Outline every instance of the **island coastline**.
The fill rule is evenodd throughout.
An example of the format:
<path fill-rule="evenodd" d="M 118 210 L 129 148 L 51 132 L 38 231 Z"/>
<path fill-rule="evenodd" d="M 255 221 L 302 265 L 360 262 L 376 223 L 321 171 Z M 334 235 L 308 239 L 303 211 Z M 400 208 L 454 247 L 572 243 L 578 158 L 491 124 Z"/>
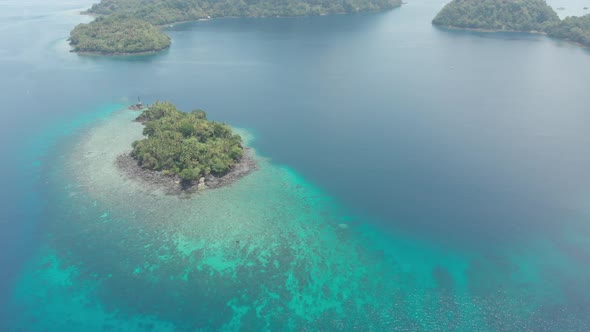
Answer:
<path fill-rule="evenodd" d="M 254 157 L 254 149 L 246 147 L 242 158 L 236 163 L 232 169 L 222 176 L 218 177 L 211 175 L 203 177 L 205 187 L 200 186 L 198 181 L 194 181 L 189 184 L 183 183 L 178 175 L 166 175 L 161 172 L 149 170 L 141 167 L 135 159 L 131 156 L 131 152 L 126 153 L 118 156 L 115 161 L 117 168 L 123 176 L 141 183 L 149 187 L 163 190 L 166 194 L 173 195 L 184 195 L 210 189 L 215 189 L 231 185 L 257 169 L 258 167 Z"/>
<path fill-rule="evenodd" d="M 534 31 L 504 30 L 483 29 L 477 28 L 463 28 L 459 27 L 442 25 L 438 25 L 433 23 L 432 25 L 436 28 L 442 30 L 454 31 L 475 32 L 483 33 L 487 34 L 500 33 L 523 34 L 535 35 L 544 36 L 550 39 L 558 42 L 562 42 L 580 47 L 584 49 L 590 49 L 590 45 L 588 45 L 568 39 L 552 36 L 548 33 L 543 31 Z"/>
<path fill-rule="evenodd" d="M 433 23 L 431 24 L 437 28 L 442 30 L 461 31 L 475 32 L 488 33 L 500 33 L 504 32 L 509 33 L 519 33 L 539 35 L 543 35 L 547 36 L 549 34 L 542 31 L 532 30 L 528 31 L 518 30 L 508 30 L 494 29 L 472 28 L 466 28 L 458 27 L 450 25 L 441 25 Z"/>
<path fill-rule="evenodd" d="M 164 52 L 170 49 L 170 46 L 165 47 L 165 48 L 158 50 L 139 52 L 99 52 L 81 51 L 77 51 L 73 49 L 70 50 L 71 53 L 75 53 L 82 56 L 110 57 L 121 57 L 142 56 L 146 56 L 159 54 Z"/>

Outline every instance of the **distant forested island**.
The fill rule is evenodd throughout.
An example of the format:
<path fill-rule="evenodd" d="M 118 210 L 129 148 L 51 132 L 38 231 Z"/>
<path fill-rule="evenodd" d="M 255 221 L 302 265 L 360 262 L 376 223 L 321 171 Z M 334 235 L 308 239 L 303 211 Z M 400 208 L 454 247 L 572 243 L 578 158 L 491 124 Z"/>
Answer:
<path fill-rule="evenodd" d="M 590 48 L 590 14 L 580 17 L 569 17 L 564 19 L 560 23 L 549 28 L 547 30 L 548 35 L 552 37 L 562 39 L 581 44 Z"/>
<path fill-rule="evenodd" d="M 124 15 L 112 15 L 108 16 L 100 17 L 87 24 L 80 24 L 73 29 L 70 35 L 69 41 L 73 48 L 73 51 L 83 53 L 118 55 L 131 55 L 158 52 L 169 47 L 171 42 L 170 38 L 158 28 L 144 21 Z"/>
<path fill-rule="evenodd" d="M 100 16 L 94 22 L 78 25 L 71 33 L 70 41 L 74 52 L 87 52 L 107 55 L 116 54 L 131 54 L 156 52 L 166 48 L 170 45 L 170 39 L 161 32 L 156 32 L 159 26 L 180 22 L 219 17 L 258 17 L 319 15 L 373 11 L 382 11 L 401 6 L 401 0 L 243 0 L 239 1 L 231 0 L 102 0 L 84 13 Z"/>
<path fill-rule="evenodd" d="M 453 0 L 444 7 L 433 20 L 433 24 L 440 26 L 467 29 L 476 29 L 498 31 L 515 31 L 530 32 L 534 31 L 541 32 L 545 31 L 549 26 L 559 23 L 559 17 L 551 7 L 543 0 Z"/>
<path fill-rule="evenodd" d="M 394 8 L 401 5 L 401 0 L 243 0 L 239 1 L 233 0 L 104 0 L 92 6 L 87 12 L 91 14 L 106 15 L 117 13 L 125 13 L 156 25 L 170 24 L 177 22 L 196 20 L 205 18 L 226 17 L 254 17 L 287 16 L 320 15 L 340 13 L 348 13 L 368 11 L 380 11 Z"/>
<path fill-rule="evenodd" d="M 508 31 L 542 33 L 547 34 L 552 37 L 574 42 L 590 47 L 590 14 L 582 17 L 571 17 L 561 20 L 553 9 L 543 0 L 453 0 L 444 7 L 431 22 L 435 25 L 452 28 L 481 30 L 488 31 Z"/>
<path fill-rule="evenodd" d="M 170 102 L 157 102 L 142 112 L 136 120 L 144 124 L 143 134 L 146 138 L 133 142 L 131 154 L 119 158 L 119 165 L 126 171 L 143 178 L 168 185 L 180 184 L 184 188 L 190 188 L 193 183 L 198 184 L 198 189 L 205 187 L 217 187 L 230 182 L 248 173 L 254 166 L 251 158 L 245 154 L 241 136 L 234 134 L 232 128 L 225 124 L 208 120 L 205 112 L 201 110 L 195 110 L 191 112 L 181 112 Z"/>

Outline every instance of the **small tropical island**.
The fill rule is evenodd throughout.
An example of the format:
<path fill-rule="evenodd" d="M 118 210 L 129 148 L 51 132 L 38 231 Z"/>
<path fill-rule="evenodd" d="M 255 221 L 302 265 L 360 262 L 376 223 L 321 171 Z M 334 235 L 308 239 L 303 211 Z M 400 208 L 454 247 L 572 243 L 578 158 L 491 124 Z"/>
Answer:
<path fill-rule="evenodd" d="M 112 15 L 97 18 L 93 21 L 87 24 L 80 24 L 74 28 L 71 32 L 69 40 L 73 52 L 88 54 L 107 55 L 134 55 L 154 53 L 167 49 L 171 43 L 170 37 L 153 25 L 141 20 L 125 15 Z"/>
<path fill-rule="evenodd" d="M 590 47 L 590 14 L 580 17 L 568 17 L 561 21 L 555 11 L 543 0 L 453 0 L 444 7 L 432 21 L 433 25 L 450 28 L 485 31 L 490 32 L 505 31 L 547 34 L 551 37 L 561 39 Z"/>
<path fill-rule="evenodd" d="M 117 164 L 124 173 L 155 185 L 162 186 L 172 192 L 180 193 L 219 187 L 229 184 L 252 171 L 256 166 L 249 150 L 243 147 L 241 136 L 234 134 L 232 128 L 225 124 L 208 120 L 205 112 L 201 110 L 186 112 L 180 111 L 171 102 L 156 102 L 141 113 L 136 120 L 144 125 L 143 134 L 146 138 L 133 142 L 131 153 L 118 157 Z"/>
<path fill-rule="evenodd" d="M 342 1 L 324 0 L 252 0 L 238 1 L 192 0 L 183 1 L 173 0 L 102 0 L 83 13 L 98 17 L 91 23 L 78 25 L 72 32 L 69 40 L 74 52 L 104 55 L 134 55 L 158 52 L 170 47 L 171 39 L 159 28 L 174 23 L 222 17 L 262 17 L 324 15 L 387 10 L 401 6 L 401 0 L 346 0 Z"/>
<path fill-rule="evenodd" d="M 434 25 L 452 28 L 469 29 L 493 31 L 543 32 L 550 26 L 559 23 L 560 19 L 553 9 L 543 0 L 453 0 L 444 7 L 432 21 Z"/>

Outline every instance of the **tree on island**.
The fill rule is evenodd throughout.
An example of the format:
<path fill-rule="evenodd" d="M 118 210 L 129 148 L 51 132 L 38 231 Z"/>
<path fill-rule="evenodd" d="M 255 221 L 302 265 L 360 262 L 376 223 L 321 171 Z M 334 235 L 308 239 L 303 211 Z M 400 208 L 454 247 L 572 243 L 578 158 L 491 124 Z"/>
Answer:
<path fill-rule="evenodd" d="M 143 168 L 155 171 L 160 171 L 164 174 L 178 175 L 186 184 L 208 175 L 219 177 L 225 175 L 242 157 L 244 152 L 241 137 L 233 133 L 231 127 L 225 124 L 208 120 L 205 111 L 197 110 L 187 113 L 180 111 L 172 104 L 168 102 L 156 102 L 145 111 L 136 119 L 145 125 L 143 133 L 147 138 L 134 142 L 131 155 L 138 163 Z"/>

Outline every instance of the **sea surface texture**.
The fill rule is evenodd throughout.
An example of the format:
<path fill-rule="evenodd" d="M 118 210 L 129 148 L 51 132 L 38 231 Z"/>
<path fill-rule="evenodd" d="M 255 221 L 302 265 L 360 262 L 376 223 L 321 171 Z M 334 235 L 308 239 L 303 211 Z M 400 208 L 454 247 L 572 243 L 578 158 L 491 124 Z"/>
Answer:
<path fill-rule="evenodd" d="M 181 24 L 166 28 L 173 40 L 172 48 L 162 54 L 129 58 L 81 56 L 71 53 L 66 41 L 70 28 L 91 18 L 77 14 L 93 2 L 23 0 L 0 3 L 0 88 L 2 99 L 0 130 L 0 331 L 567 331 L 590 331 L 590 116 L 587 97 L 590 90 L 590 51 L 540 35 L 451 31 L 434 27 L 429 23 L 444 3 L 437 0 L 414 1 L 386 13 L 295 18 L 223 19 Z M 116 157 L 130 151 L 132 142 L 142 137 L 142 125 L 132 120 L 139 114 L 125 108 L 139 97 L 146 103 L 168 99 L 183 109 L 205 108 L 211 119 L 228 122 L 254 151 L 257 169 L 229 187 L 178 196 L 123 175 L 115 164 Z M 578 1 L 555 0 L 571 14 L 584 13 Z"/>

